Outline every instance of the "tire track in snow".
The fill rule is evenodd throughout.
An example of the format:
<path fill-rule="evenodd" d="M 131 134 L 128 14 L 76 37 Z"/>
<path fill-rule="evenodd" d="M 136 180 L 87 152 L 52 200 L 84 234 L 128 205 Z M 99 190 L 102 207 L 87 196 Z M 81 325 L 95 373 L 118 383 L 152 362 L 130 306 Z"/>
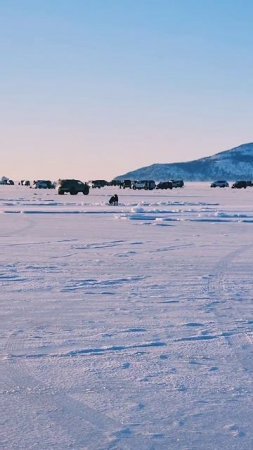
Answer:
<path fill-rule="evenodd" d="M 66 431 L 74 443 L 74 448 L 84 448 L 88 442 L 91 449 L 100 440 L 108 428 L 114 428 L 115 432 L 122 430 L 122 424 L 101 413 L 84 403 L 74 399 L 67 394 L 62 390 L 55 389 L 48 383 L 44 383 L 35 377 L 31 367 L 28 368 L 26 363 L 25 358 L 15 358 L 15 362 L 7 359 L 9 377 L 16 386 L 18 391 L 30 395 L 25 395 L 27 403 L 27 408 L 32 408 L 37 407 L 49 410 L 49 417 L 57 426 Z M 10 355 L 24 349 L 24 337 L 21 333 L 17 332 L 10 335 L 4 350 Z M 87 431 L 87 424 L 89 424 L 91 429 Z M 96 430 L 96 436 L 94 433 L 94 427 Z"/>
<path fill-rule="evenodd" d="M 229 289 L 226 287 L 227 283 L 228 273 L 230 272 L 234 262 L 239 257 L 253 248 L 253 245 L 242 246 L 235 250 L 229 253 L 224 257 L 220 259 L 214 268 L 212 273 L 207 282 L 207 288 L 210 299 L 215 298 L 215 303 L 209 306 L 213 306 L 211 310 L 214 315 L 218 320 L 217 324 L 221 330 L 221 324 L 224 323 L 224 318 L 222 318 L 221 313 L 227 313 L 228 317 L 233 318 L 235 325 L 241 316 L 241 312 L 233 299 Z M 246 372 L 253 372 L 253 358 L 245 357 L 245 352 L 247 355 L 250 347 L 252 352 L 253 337 L 245 329 L 240 332 L 227 331 L 223 332 L 221 331 L 220 335 L 223 336 L 235 355 L 237 360 Z M 229 309 L 226 305 L 230 302 Z M 220 309 L 222 305 L 222 312 Z"/>
<path fill-rule="evenodd" d="M 11 355 L 23 351 L 25 355 L 24 341 L 25 337 L 20 331 L 11 334 L 7 340 L 5 347 L 5 351 L 8 355 L 4 358 L 5 376 L 9 382 L 15 383 L 14 392 L 22 395 L 22 402 L 26 403 L 26 410 L 37 408 L 47 411 L 46 415 L 50 422 L 54 422 L 60 432 L 65 432 L 71 441 L 74 449 L 83 449 L 96 450 L 110 448 L 111 442 L 120 440 L 122 448 L 138 448 L 141 450 L 147 450 L 152 448 L 151 441 L 140 435 L 138 436 L 124 424 L 96 410 L 86 403 L 75 399 L 62 390 L 53 388 L 49 383 L 43 382 L 36 377 L 31 367 L 27 365 L 26 357 L 16 357 L 12 360 Z M 41 426 L 38 422 L 37 427 Z M 126 445 L 124 442 L 126 438 Z M 60 444 L 59 449 L 62 448 Z"/>
<path fill-rule="evenodd" d="M 35 226 L 35 224 L 34 220 L 31 219 L 23 216 L 24 215 L 20 214 L 25 222 L 25 224 L 18 229 L 11 231 L 8 232 L 0 235 L 0 238 L 8 238 L 14 236 L 18 236 L 24 232 L 25 231 L 27 231 Z"/>

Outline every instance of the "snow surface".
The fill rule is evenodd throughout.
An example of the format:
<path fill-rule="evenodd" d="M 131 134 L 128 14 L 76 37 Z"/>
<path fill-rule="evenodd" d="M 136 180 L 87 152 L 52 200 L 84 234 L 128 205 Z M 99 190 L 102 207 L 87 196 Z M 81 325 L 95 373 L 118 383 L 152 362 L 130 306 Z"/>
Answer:
<path fill-rule="evenodd" d="M 252 393 L 253 354 L 252 275 L 253 190 L 212 189 L 206 184 L 188 184 L 184 189 L 151 192 L 119 190 L 119 207 L 107 206 L 108 198 L 117 190 L 110 188 L 92 190 L 89 196 L 58 196 L 55 191 L 37 191 L 24 187 L 0 186 L 0 211 L 1 381 L 1 449 L 92 449 L 232 450 L 249 450 L 253 448 Z"/>

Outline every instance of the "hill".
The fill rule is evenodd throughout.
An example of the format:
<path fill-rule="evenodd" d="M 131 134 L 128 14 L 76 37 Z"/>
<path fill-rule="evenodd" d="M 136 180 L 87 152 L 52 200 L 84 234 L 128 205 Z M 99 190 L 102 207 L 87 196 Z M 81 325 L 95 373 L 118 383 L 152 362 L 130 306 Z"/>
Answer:
<path fill-rule="evenodd" d="M 187 181 L 208 181 L 218 179 L 234 180 L 239 179 L 253 179 L 253 143 L 247 143 L 226 151 L 223 151 L 212 156 L 207 157 L 187 162 L 164 164 L 155 164 L 135 170 L 119 176 L 115 179 L 130 179 L 134 180 L 147 179 L 152 179 L 156 181 L 163 181 L 171 179 L 183 179 Z"/>

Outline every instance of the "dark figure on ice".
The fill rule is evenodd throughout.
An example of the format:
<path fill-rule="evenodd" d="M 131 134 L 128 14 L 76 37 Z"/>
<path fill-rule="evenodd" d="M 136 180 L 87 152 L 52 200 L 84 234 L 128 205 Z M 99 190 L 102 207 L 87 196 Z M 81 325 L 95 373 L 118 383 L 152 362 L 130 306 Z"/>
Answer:
<path fill-rule="evenodd" d="M 110 198 L 109 203 L 110 205 L 117 206 L 118 204 L 118 197 L 116 193 L 115 195 Z"/>

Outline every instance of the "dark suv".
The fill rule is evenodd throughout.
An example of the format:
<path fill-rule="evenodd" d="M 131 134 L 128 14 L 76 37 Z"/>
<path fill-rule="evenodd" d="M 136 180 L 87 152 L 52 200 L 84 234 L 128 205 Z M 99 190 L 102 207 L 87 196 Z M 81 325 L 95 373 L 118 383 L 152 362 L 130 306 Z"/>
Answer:
<path fill-rule="evenodd" d="M 223 180 L 218 180 L 220 181 L 215 181 L 211 183 L 210 187 L 212 188 L 216 188 L 217 187 L 222 188 L 229 187 L 229 183 L 227 181 Z"/>
<path fill-rule="evenodd" d="M 59 180 L 57 186 L 57 190 L 59 195 L 63 195 L 65 193 L 70 193 L 71 195 L 75 195 L 80 192 L 81 192 L 85 195 L 89 195 L 89 187 L 87 183 L 84 183 L 78 180 L 72 179 L 61 179 L 63 180 Z"/>
<path fill-rule="evenodd" d="M 171 189 L 173 188 L 173 184 L 172 181 L 167 181 L 163 182 L 159 182 L 156 187 L 156 189 Z"/>
<path fill-rule="evenodd" d="M 180 188 L 184 187 L 184 181 L 182 180 L 171 180 L 173 188 Z"/>
<path fill-rule="evenodd" d="M 244 188 L 245 190 L 247 186 L 247 182 L 242 180 L 240 181 L 236 181 L 232 186 L 233 190 L 235 188 L 240 189 Z"/>

